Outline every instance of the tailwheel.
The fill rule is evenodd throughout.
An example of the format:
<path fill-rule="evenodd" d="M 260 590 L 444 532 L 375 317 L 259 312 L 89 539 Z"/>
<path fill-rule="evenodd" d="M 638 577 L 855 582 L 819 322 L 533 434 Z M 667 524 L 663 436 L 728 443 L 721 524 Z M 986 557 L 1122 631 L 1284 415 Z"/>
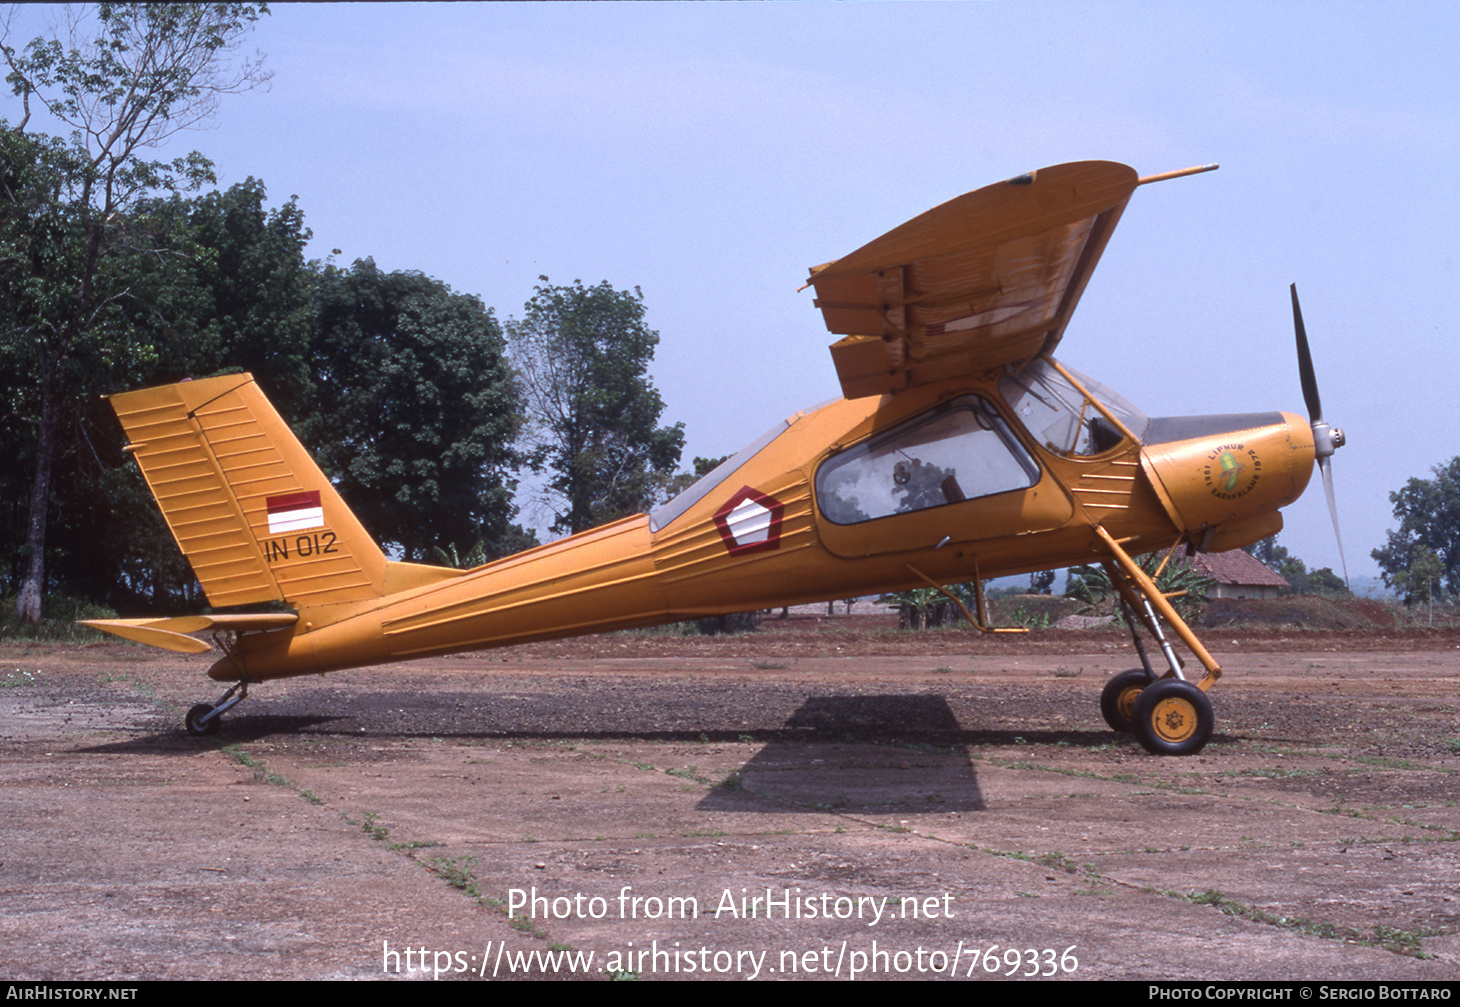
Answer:
<path fill-rule="evenodd" d="M 202 719 L 216 708 L 211 704 L 202 703 L 194 706 L 186 713 L 184 720 L 184 725 L 189 734 L 195 736 L 213 735 L 218 732 L 222 716 L 216 716 L 206 721 Z"/>
<path fill-rule="evenodd" d="M 1130 733 L 1133 729 L 1134 708 L 1143 690 L 1150 684 L 1152 676 L 1144 669 L 1133 669 L 1116 675 L 1107 682 L 1101 693 L 1100 708 L 1102 715 L 1109 726 L 1117 732 Z"/>
<path fill-rule="evenodd" d="M 240 681 L 229 689 L 216 704 L 201 703 L 192 707 L 185 716 L 184 725 L 189 734 L 196 736 L 214 735 L 218 732 L 222 715 L 247 698 L 248 693 L 247 682 Z"/>
<path fill-rule="evenodd" d="M 1163 679 L 1149 685 L 1138 695 L 1132 714 L 1132 728 L 1137 739 L 1149 752 L 1162 755 L 1192 755 L 1198 753 L 1208 741 L 1214 729 L 1214 714 L 1209 700 L 1205 693 L 1192 683 L 1177 679 Z"/>

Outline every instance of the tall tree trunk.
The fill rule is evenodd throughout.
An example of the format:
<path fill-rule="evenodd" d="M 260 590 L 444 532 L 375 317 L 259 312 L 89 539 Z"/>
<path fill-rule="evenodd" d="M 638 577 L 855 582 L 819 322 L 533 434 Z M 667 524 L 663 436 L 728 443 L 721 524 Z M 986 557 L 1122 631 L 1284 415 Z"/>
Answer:
<path fill-rule="evenodd" d="M 30 497 L 26 536 L 27 557 L 26 570 L 17 601 L 17 614 L 22 621 L 34 624 L 41 621 L 45 570 L 45 547 L 52 463 L 59 413 L 54 380 L 55 363 L 48 357 L 42 360 L 41 405 L 36 450 L 36 466 Z"/>

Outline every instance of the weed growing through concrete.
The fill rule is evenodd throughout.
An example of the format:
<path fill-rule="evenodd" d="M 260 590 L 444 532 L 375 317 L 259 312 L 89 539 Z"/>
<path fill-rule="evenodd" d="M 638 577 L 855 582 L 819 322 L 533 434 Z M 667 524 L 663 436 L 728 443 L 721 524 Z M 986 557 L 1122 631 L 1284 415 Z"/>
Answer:
<path fill-rule="evenodd" d="M 1185 900 L 1194 904 L 1211 906 L 1226 914 L 1320 938 L 1369 945 L 1419 959 L 1427 959 L 1433 957 L 1423 951 L 1420 941 L 1424 937 L 1439 935 L 1439 931 L 1424 930 L 1412 932 L 1377 924 L 1368 935 L 1352 927 L 1341 927 L 1330 922 L 1295 916 L 1276 914 L 1228 898 L 1215 888 L 1184 895 Z"/>
<path fill-rule="evenodd" d="M 269 783 L 292 791 L 305 800 L 314 805 L 323 805 L 324 801 L 310 790 L 300 787 L 281 775 L 271 770 L 262 762 L 235 744 L 221 747 L 220 751 L 242 765 L 254 769 L 259 778 Z"/>

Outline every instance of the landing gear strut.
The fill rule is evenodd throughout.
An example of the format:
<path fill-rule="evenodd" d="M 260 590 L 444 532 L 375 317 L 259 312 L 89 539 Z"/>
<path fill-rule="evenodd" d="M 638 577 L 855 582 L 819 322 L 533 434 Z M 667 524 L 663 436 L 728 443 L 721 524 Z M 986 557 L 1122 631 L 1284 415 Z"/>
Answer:
<path fill-rule="evenodd" d="M 217 734 L 223 714 L 248 697 L 247 682 L 239 682 L 232 687 L 214 704 L 203 703 L 193 706 L 184 717 L 184 725 L 188 733 L 196 737 Z"/>

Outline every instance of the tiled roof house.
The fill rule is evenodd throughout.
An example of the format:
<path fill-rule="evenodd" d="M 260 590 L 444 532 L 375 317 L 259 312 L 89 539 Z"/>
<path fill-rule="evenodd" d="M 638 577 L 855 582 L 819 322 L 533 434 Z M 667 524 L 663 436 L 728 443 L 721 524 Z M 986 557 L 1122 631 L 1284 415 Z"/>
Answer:
<path fill-rule="evenodd" d="M 1245 551 L 1236 549 L 1221 553 L 1200 553 L 1191 558 L 1192 571 L 1213 581 L 1213 585 L 1206 595 L 1210 598 L 1251 598 L 1268 599 L 1277 597 L 1279 591 L 1289 586 L 1289 582 Z"/>

